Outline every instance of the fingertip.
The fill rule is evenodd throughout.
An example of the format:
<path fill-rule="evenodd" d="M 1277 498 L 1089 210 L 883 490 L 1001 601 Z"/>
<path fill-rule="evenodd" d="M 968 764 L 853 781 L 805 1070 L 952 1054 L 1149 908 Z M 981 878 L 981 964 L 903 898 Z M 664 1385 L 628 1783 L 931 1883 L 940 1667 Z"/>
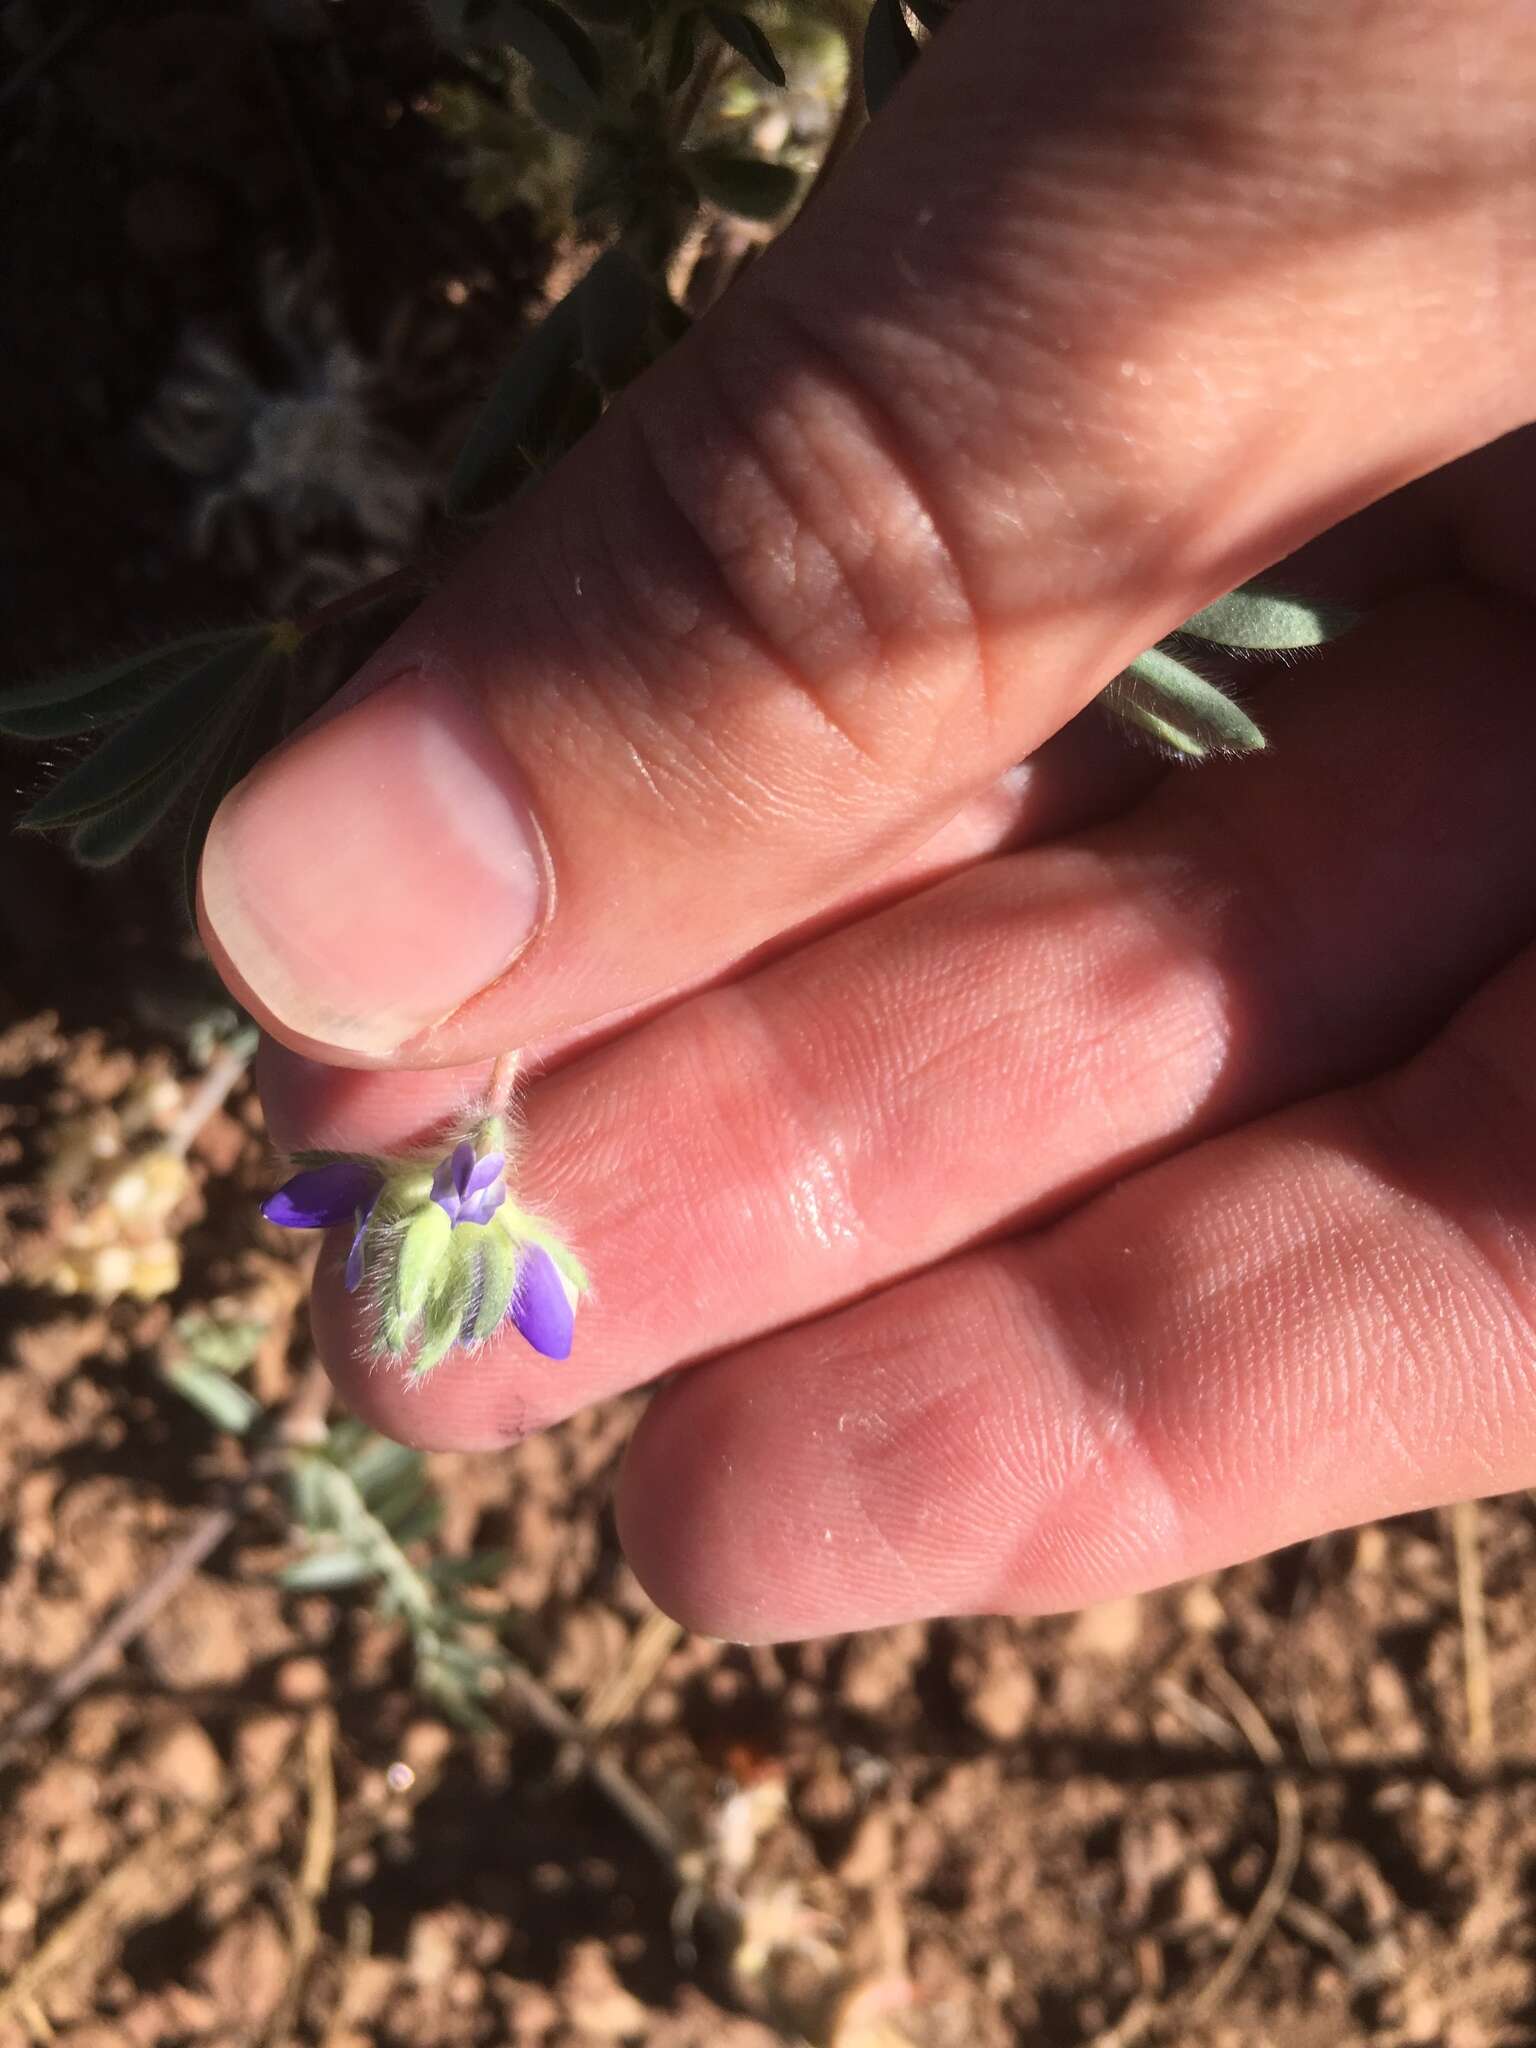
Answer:
<path fill-rule="evenodd" d="M 787 1489 L 801 1474 L 783 1461 L 769 1405 L 742 1383 L 729 1361 L 685 1372 L 655 1393 L 628 1446 L 616 1483 L 614 1509 L 620 1543 L 631 1567 L 653 1603 L 692 1632 L 738 1643 L 789 1641 L 829 1632 L 828 1614 L 857 1611 L 862 1603 L 839 1584 L 843 1558 L 833 1556 L 834 1530 L 809 1545 L 798 1504 Z"/>
<path fill-rule="evenodd" d="M 502 974 L 527 947 L 543 922 L 547 898 L 547 853 L 502 745 L 465 684 L 420 663 L 269 756 L 223 801 L 209 830 L 199 871 L 199 919 L 206 945 L 230 986 L 272 1033 L 295 1048 L 340 1064 L 380 1066 L 408 1054 L 413 1065 L 432 1065 L 431 1035 Z"/>

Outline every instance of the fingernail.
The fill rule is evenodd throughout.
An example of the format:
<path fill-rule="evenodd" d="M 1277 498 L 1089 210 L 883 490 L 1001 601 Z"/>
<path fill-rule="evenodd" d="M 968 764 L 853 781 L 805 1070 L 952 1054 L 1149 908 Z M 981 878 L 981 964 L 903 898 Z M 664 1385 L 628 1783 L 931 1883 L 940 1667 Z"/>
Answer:
<path fill-rule="evenodd" d="M 381 1058 L 446 1019 L 505 970 L 535 935 L 547 897 L 545 848 L 506 753 L 469 691 L 443 676 L 414 668 L 264 762 L 223 802 L 210 829 L 200 869 L 203 918 L 213 949 L 256 1005 L 289 1031 L 339 1050 Z"/>

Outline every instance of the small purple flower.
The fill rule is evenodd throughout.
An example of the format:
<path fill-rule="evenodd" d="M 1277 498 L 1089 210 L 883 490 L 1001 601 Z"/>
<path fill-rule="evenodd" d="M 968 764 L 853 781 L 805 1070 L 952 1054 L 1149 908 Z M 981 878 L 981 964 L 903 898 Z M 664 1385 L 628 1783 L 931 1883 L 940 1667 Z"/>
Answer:
<path fill-rule="evenodd" d="M 344 1278 L 347 1291 L 355 1293 L 361 1285 L 365 1270 L 365 1245 L 369 1224 L 382 1187 L 382 1182 L 367 1202 L 355 1211 L 355 1232 L 345 1265 Z"/>
<path fill-rule="evenodd" d="M 263 1216 L 271 1223 L 288 1229 L 321 1229 L 346 1221 L 362 1209 L 371 1209 L 383 1185 L 383 1176 L 376 1168 L 361 1161 L 342 1160 L 298 1172 L 260 1205 Z"/>
<path fill-rule="evenodd" d="M 506 1161 L 503 1151 L 491 1151 L 478 1159 L 472 1142 L 463 1139 L 437 1168 L 431 1187 L 431 1199 L 444 1210 L 453 1226 L 463 1223 L 485 1225 L 505 1199 L 506 1191 L 502 1177 Z"/>
<path fill-rule="evenodd" d="M 529 1244 L 522 1248 L 515 1290 L 508 1315 L 528 1343 L 546 1357 L 562 1361 L 570 1356 L 573 1341 L 574 1310 L 555 1262 L 541 1246 Z"/>
<path fill-rule="evenodd" d="M 384 1185 L 384 1176 L 375 1168 L 359 1161 L 339 1161 L 299 1172 L 262 1203 L 262 1213 L 268 1221 L 285 1228 L 325 1228 L 351 1220 L 355 1226 L 345 1268 L 345 1285 L 354 1293 L 364 1277 L 365 1239 L 372 1213 Z"/>

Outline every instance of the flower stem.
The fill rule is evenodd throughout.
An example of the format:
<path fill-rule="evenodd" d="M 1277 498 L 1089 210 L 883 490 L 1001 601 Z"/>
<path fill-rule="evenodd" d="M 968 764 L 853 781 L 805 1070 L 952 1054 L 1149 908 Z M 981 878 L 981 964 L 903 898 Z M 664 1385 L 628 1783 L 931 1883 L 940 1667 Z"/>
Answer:
<path fill-rule="evenodd" d="M 487 1104 L 492 1113 L 499 1114 L 505 1112 L 510 1105 L 516 1086 L 520 1056 L 515 1050 L 499 1054 L 492 1065 L 487 1081 L 486 1094 Z"/>
<path fill-rule="evenodd" d="M 414 565 L 407 565 L 328 602 L 294 622 L 296 632 L 303 638 L 357 612 L 396 596 L 403 596 L 420 584 L 420 569 Z"/>

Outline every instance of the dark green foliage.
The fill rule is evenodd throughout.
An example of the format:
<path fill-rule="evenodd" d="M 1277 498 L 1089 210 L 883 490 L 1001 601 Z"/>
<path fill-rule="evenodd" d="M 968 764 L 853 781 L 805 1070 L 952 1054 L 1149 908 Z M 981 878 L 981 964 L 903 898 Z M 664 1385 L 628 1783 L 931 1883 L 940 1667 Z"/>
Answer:
<path fill-rule="evenodd" d="M 901 0 L 875 0 L 866 28 L 862 56 L 862 78 L 865 101 L 871 115 L 878 113 L 919 55 L 919 46 L 906 19 Z"/>
<path fill-rule="evenodd" d="M 160 791 L 162 816 L 193 777 L 251 683 L 267 641 L 264 634 L 255 631 L 226 644 L 168 684 L 163 683 L 86 756 L 56 780 L 20 821 L 30 829 L 43 830 L 83 824 L 147 796 L 151 785 Z"/>
<path fill-rule="evenodd" d="M 790 208 L 799 191 L 800 179 L 790 166 L 760 158 L 740 156 L 722 149 L 701 149 L 685 152 L 685 164 L 700 194 L 721 207 L 744 218 L 759 221 L 773 221 Z"/>
<path fill-rule="evenodd" d="M 785 74 L 766 35 L 754 19 L 739 10 L 709 4 L 703 11 L 721 38 L 746 59 L 763 78 L 776 87 L 783 88 L 786 84 Z"/>
<path fill-rule="evenodd" d="M 680 14 L 674 26 L 664 74 L 664 89 L 669 96 L 680 90 L 692 73 L 697 54 L 697 16 L 691 9 Z"/>
<path fill-rule="evenodd" d="M 446 489 L 447 510 L 460 519 L 489 513 L 575 445 L 608 404 L 689 328 L 689 314 L 670 297 L 667 280 L 707 206 L 771 227 L 791 215 L 809 166 L 752 154 L 745 139 L 763 96 L 755 78 L 783 88 L 786 70 L 761 24 L 747 8 L 693 0 L 429 0 L 426 10 L 460 58 L 460 76 L 441 85 L 440 124 L 472 155 L 470 178 L 491 179 L 498 206 L 527 184 L 532 166 L 558 170 L 558 220 L 603 251 L 580 280 L 519 343 L 464 442 Z M 201 846 L 221 798 L 284 736 L 291 714 L 288 657 L 306 635 L 295 627 L 205 631 L 89 669 L 0 688 L 0 732 L 27 741 L 93 740 L 64 760 L 22 821 L 31 829 L 67 832 L 74 855 L 90 866 L 118 861 L 172 819 L 182 828 L 182 880 L 190 909 Z M 1317 646 L 1350 623 L 1340 612 L 1248 586 L 1213 602 L 1114 680 L 1101 703 L 1128 730 L 1184 760 L 1262 747 L 1259 728 L 1217 683 L 1198 672 L 1201 643 L 1252 654 L 1294 652 Z M 952 0 L 872 0 L 862 33 L 862 94 L 876 114 L 952 11 Z M 791 12 L 779 48 L 800 49 Z"/>
<path fill-rule="evenodd" d="M 603 90 L 603 67 L 595 45 L 581 25 L 552 0 L 472 0 L 465 12 L 465 36 L 480 42 L 510 46 L 530 65 L 538 79 L 577 108 L 595 107 Z"/>
<path fill-rule="evenodd" d="M 199 633 L 133 653 L 115 661 L 74 672 L 29 680 L 0 690 L 0 732 L 32 740 L 68 736 L 93 731 L 127 715 L 142 701 L 202 665 L 216 654 L 250 641 L 249 629 L 223 629 Z"/>
<path fill-rule="evenodd" d="M 466 439 L 449 480 L 447 499 L 450 512 L 466 514 L 487 510 L 525 479 L 540 447 L 558 432 L 564 398 L 569 409 L 571 378 L 578 365 L 581 337 L 579 286 L 557 304 L 520 345 Z"/>

